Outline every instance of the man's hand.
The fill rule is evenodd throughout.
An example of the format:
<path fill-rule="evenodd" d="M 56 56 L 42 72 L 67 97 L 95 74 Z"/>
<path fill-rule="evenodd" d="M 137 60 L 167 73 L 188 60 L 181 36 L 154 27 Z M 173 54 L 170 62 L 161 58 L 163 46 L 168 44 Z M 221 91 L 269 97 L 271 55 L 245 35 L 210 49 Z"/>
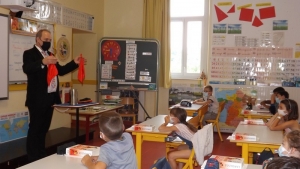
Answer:
<path fill-rule="evenodd" d="M 57 63 L 57 58 L 53 56 L 49 56 L 45 57 L 42 61 L 42 62 L 44 65 L 55 64 Z"/>
<path fill-rule="evenodd" d="M 82 56 L 76 56 L 78 57 L 74 58 L 74 62 L 77 64 L 81 63 L 80 62 L 80 57 Z"/>

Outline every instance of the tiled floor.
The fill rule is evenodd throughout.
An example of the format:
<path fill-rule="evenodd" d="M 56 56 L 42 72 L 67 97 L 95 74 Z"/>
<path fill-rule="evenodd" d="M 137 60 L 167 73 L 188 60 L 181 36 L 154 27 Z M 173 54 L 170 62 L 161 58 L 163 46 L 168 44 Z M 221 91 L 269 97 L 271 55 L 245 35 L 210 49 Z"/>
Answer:
<path fill-rule="evenodd" d="M 150 169 L 150 166 L 153 165 L 154 160 L 155 160 L 166 155 L 165 152 L 165 143 L 153 142 L 144 141 L 142 147 L 142 169 Z M 231 134 L 223 133 L 222 134 L 224 142 L 221 142 L 217 133 L 215 133 L 214 136 L 214 145 L 213 154 L 224 155 L 235 157 L 240 157 L 241 155 L 241 147 L 237 147 L 234 143 L 230 143 L 226 138 Z M 90 146 L 91 145 L 101 146 L 105 142 L 99 138 L 99 131 L 98 127 L 95 127 L 95 130 L 94 139 L 89 142 Z M 135 136 L 133 136 L 133 139 L 135 143 Z M 198 169 L 201 167 L 198 167 L 194 169 Z"/>

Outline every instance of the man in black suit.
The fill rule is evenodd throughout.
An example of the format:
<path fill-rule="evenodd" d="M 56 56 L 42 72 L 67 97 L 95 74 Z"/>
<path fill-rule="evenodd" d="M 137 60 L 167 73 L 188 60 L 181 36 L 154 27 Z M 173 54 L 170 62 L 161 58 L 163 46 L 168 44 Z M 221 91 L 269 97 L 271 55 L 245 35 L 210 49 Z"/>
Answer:
<path fill-rule="evenodd" d="M 28 107 L 30 118 L 29 128 L 27 136 L 27 153 L 29 162 L 37 160 L 46 156 L 45 141 L 46 134 L 48 131 L 51 123 L 53 112 L 53 105 L 61 103 L 59 92 L 59 84 L 58 77 L 56 76 L 52 78 L 50 85 L 48 85 L 47 80 L 47 73 L 49 64 L 54 64 L 58 71 L 58 75 L 62 76 L 78 68 L 79 60 L 79 56 L 65 65 L 63 66 L 59 65 L 56 57 L 52 53 L 48 51 L 51 45 L 51 32 L 45 29 L 39 30 L 36 35 L 36 43 L 31 49 L 24 51 L 23 56 L 23 70 L 26 75 L 28 80 L 27 87 L 27 93 L 25 105 Z"/>

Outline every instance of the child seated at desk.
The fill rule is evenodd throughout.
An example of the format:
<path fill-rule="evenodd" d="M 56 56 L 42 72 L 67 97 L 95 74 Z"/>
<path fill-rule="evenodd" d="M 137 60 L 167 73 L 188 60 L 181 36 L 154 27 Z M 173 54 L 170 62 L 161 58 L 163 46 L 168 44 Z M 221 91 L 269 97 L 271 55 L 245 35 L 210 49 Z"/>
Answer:
<path fill-rule="evenodd" d="M 274 169 L 270 166 L 275 166 L 275 161 L 282 160 L 282 161 L 280 162 L 285 163 L 285 161 L 281 159 L 288 158 L 297 158 L 299 163 L 298 165 L 300 168 L 300 132 L 299 130 L 295 130 L 288 133 L 284 136 L 282 145 L 279 147 L 278 152 L 279 158 L 273 158 L 266 160 L 263 164 L 263 165 L 265 169 L 267 165 L 268 167 Z"/>
<path fill-rule="evenodd" d="M 125 132 L 123 134 L 124 128 L 123 122 L 121 117 L 118 113 L 114 112 L 105 112 L 100 115 L 99 120 L 100 138 L 106 141 L 108 143 L 103 144 L 100 149 L 99 157 L 91 157 L 88 155 L 84 156 L 81 161 L 88 169 L 137 169 L 137 162 L 133 142 L 132 138 L 130 134 Z"/>
<path fill-rule="evenodd" d="M 205 113 L 204 117 L 202 122 L 203 126 L 207 124 L 206 121 L 207 120 L 215 120 L 217 117 L 219 106 L 219 104 L 216 98 L 212 95 L 213 91 L 213 90 L 212 86 L 208 85 L 209 86 L 205 86 L 203 94 L 203 98 L 195 100 L 193 103 L 194 104 L 201 104 L 199 105 L 209 104 L 208 112 Z"/>
<path fill-rule="evenodd" d="M 192 136 L 197 132 L 197 129 L 186 121 L 187 115 L 186 111 L 184 109 L 177 107 L 170 109 L 170 115 L 166 116 L 165 119 L 165 123 L 164 123 L 157 129 L 160 131 L 164 131 L 175 132 L 177 136 L 183 140 L 186 144 L 181 144 L 183 145 L 178 146 L 177 151 L 173 151 L 168 154 L 168 161 L 172 169 L 177 169 L 176 159 L 181 158 L 189 158 L 190 155 L 192 151 L 191 150 L 193 147 L 191 140 Z M 175 124 L 172 126 L 168 126 L 167 127 L 168 123 Z"/>
<path fill-rule="evenodd" d="M 276 102 L 276 96 L 278 93 L 279 92 L 285 91 L 285 89 L 281 87 L 278 87 L 273 90 L 273 94 L 271 96 L 271 100 L 265 100 L 260 103 L 260 104 L 266 108 L 268 108 L 273 115 L 277 112 L 278 107 L 279 103 Z"/>
<path fill-rule="evenodd" d="M 299 116 L 298 111 L 298 106 L 296 101 L 289 99 L 285 99 L 280 102 L 278 110 L 278 113 L 275 114 L 266 125 L 268 126 L 270 130 L 285 130 L 286 134 L 287 133 L 291 131 L 300 129 L 299 128 L 298 119 Z"/>

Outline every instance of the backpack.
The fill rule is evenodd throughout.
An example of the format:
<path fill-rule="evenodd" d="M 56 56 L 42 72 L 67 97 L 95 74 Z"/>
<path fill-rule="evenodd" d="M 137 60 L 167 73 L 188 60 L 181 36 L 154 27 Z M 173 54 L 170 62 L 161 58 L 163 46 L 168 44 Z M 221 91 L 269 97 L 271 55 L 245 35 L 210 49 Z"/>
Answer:
<path fill-rule="evenodd" d="M 204 169 L 219 169 L 219 164 L 218 160 L 217 160 L 214 158 L 209 158 L 207 161 L 207 162 Z"/>
<path fill-rule="evenodd" d="M 262 165 L 264 161 L 274 157 L 274 155 L 271 149 L 267 147 L 268 148 L 266 148 L 258 155 L 257 155 L 256 159 L 255 164 L 259 164 Z"/>
<path fill-rule="evenodd" d="M 166 158 L 164 157 L 159 159 L 154 163 L 156 164 L 152 165 L 150 169 L 171 169 L 171 167 Z"/>

